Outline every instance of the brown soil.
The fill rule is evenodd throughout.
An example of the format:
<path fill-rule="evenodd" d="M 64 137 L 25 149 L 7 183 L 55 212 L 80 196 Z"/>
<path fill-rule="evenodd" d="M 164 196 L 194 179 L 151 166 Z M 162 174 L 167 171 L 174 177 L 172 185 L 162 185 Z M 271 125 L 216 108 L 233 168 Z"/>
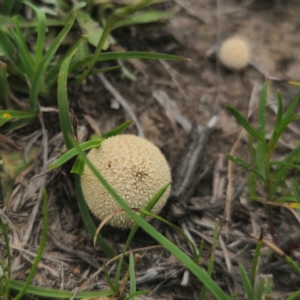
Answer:
<path fill-rule="evenodd" d="M 266 77 L 300 79 L 299 37 L 300 19 L 300 7 L 298 1 L 269 0 L 219 1 L 205 0 L 178 0 L 165 2 L 165 7 L 174 12 L 174 18 L 167 24 L 157 24 L 118 29 L 112 35 L 125 50 L 152 51 L 179 55 L 191 59 L 187 62 L 173 62 L 143 61 L 136 82 L 122 76 L 120 70 L 105 74 L 106 78 L 128 103 L 140 122 L 145 137 L 157 145 L 165 155 L 173 171 L 184 154 L 191 133 L 177 121 L 174 111 L 191 124 L 197 124 L 204 127 L 213 116 L 218 116 L 218 122 L 206 145 L 206 151 L 195 177 L 203 175 L 195 191 L 187 200 L 187 208 L 176 225 L 185 226 L 197 244 L 204 238 L 204 258 L 210 249 L 215 217 L 225 221 L 224 212 L 228 179 L 227 166 L 228 162 L 223 154 L 229 153 L 240 132 L 240 128 L 223 105 L 230 104 L 246 116 L 249 110 L 249 102 L 254 109 L 258 102 L 259 91 Z M 46 186 L 49 196 L 49 235 L 44 257 L 32 284 L 42 286 L 72 290 L 85 283 L 108 259 L 99 248 L 93 247 L 91 238 L 84 227 L 77 205 L 74 189 L 73 176 L 69 174 L 71 163 L 47 175 Z M 40 149 L 34 166 L 16 179 L 13 196 L 3 212 L 11 222 L 12 266 L 14 280 L 25 280 L 38 247 L 42 223 L 41 197 L 39 191 L 45 177 L 33 177 L 43 172 L 43 155 L 47 146 L 48 159 L 58 156 L 63 147 L 63 139 L 60 135 L 59 120 L 56 112 L 47 112 L 43 114 L 45 132 L 35 140 Z M 220 237 L 224 243 L 217 246 L 213 278 L 228 295 L 237 292 L 243 300 L 244 290 L 238 268 L 239 261 L 250 271 L 256 241 L 249 234 L 259 235 L 261 226 L 265 226 L 265 238 L 271 240 L 267 223 L 267 213 L 264 206 L 249 204 L 246 183 L 248 173 L 235 166 L 232 179 L 233 191 L 231 222 L 224 225 Z M 136 267 L 137 290 L 150 289 L 153 295 L 141 298 L 176 299 L 196 299 L 202 286 L 190 273 L 187 282 L 183 282 L 185 269 L 173 256 L 161 248 L 139 252 L 141 257 Z M 90 77 L 79 92 L 70 91 L 70 105 L 78 120 L 83 139 L 87 139 L 93 133 L 104 133 L 131 118 L 122 107 L 112 108 L 115 103 L 114 96 L 108 92 L 99 77 Z M 275 299 L 284 299 L 292 292 L 300 289 L 300 278 L 282 259 L 272 254 L 264 246 L 259 264 L 258 275 L 273 275 Z M 245 36 L 249 41 L 252 53 L 251 64 L 240 72 L 232 72 L 222 67 L 216 60 L 216 49 L 224 39 L 233 35 Z M 282 209 L 274 212 L 275 230 L 279 247 L 290 250 L 289 254 L 297 261 L 300 249 L 296 247 L 300 235 L 298 214 Z M 102 234 L 118 254 L 122 251 L 129 232 L 107 228 L 102 229 Z M 297 92 L 297 88 L 271 81 L 269 101 L 274 102 L 276 89 L 281 89 L 285 107 Z M 41 130 L 40 125 L 9 135 L 23 150 L 32 137 L 32 132 Z M 163 227 L 160 231 L 190 256 L 191 250 L 181 237 L 169 229 Z M 283 139 L 287 145 L 278 147 L 278 156 L 285 155 L 299 138 L 296 131 L 287 132 Z M 140 231 L 131 245 L 132 249 L 157 245 L 155 241 Z M 104 275 L 102 272 L 92 281 L 93 285 L 83 287 L 100 290 L 109 288 Z M 236 153 L 248 160 L 246 139 L 242 138 L 237 146 Z M 268 112 L 268 129 L 272 129 L 275 115 L 270 108 Z M 168 99 L 165 103 L 172 103 L 173 109 L 169 111 L 156 99 Z M 137 128 L 133 123 L 127 132 L 137 134 Z M 112 263 L 107 267 L 113 276 L 116 266 Z M 165 213 L 169 217 L 173 212 L 169 203 Z M 132 71 L 136 70 L 133 64 L 126 62 L 125 66 Z M 33 225 L 30 235 L 25 237 L 31 220 Z M 0 260 L 5 252 L 1 238 Z M 256 121 L 255 109 L 252 119 L 254 126 Z M 207 260 L 203 260 L 202 267 L 207 268 Z M 37 215 L 32 214 L 36 207 Z"/>

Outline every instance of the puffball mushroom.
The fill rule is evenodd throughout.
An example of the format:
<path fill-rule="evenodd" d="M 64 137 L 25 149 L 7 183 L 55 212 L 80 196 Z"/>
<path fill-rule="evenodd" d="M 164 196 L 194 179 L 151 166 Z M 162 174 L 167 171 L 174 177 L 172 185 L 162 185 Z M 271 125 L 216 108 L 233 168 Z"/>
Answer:
<path fill-rule="evenodd" d="M 244 38 L 238 37 L 231 37 L 224 41 L 221 46 L 218 54 L 220 61 L 224 67 L 226 67 L 232 70 L 240 70 L 247 66 L 249 62 L 250 58 L 250 48 L 248 43 Z"/>
<path fill-rule="evenodd" d="M 94 148 L 89 152 L 87 156 L 100 173 L 115 190 L 127 203 L 132 208 L 144 208 L 150 200 L 162 187 L 171 182 L 171 175 L 169 166 L 165 158 L 159 149 L 153 144 L 147 140 L 137 136 L 124 134 L 111 137 L 103 141 L 99 148 Z M 98 219 L 102 220 L 112 213 L 120 209 L 120 207 L 117 202 L 106 190 L 96 178 L 88 166 L 86 164 L 84 170 L 81 180 L 82 191 L 87 204 L 91 211 Z M 125 212 L 121 212 L 111 218 L 107 223 L 112 226 L 120 228 L 132 228 L 134 223 L 131 219 Z M 165 204 L 170 193 L 170 185 L 150 212 L 157 214 Z"/>

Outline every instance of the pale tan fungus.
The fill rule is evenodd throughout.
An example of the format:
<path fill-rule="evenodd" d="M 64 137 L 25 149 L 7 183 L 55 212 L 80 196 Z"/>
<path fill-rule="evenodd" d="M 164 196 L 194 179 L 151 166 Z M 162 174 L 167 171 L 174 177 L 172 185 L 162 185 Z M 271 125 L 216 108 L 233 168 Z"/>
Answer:
<path fill-rule="evenodd" d="M 165 158 L 158 148 L 153 144 L 145 139 L 132 135 L 119 135 L 104 140 L 99 148 L 94 148 L 88 153 L 88 157 L 102 175 L 116 191 L 128 204 L 132 208 L 144 208 L 150 200 L 162 187 L 171 182 L 171 175 L 169 166 Z M 96 178 L 86 165 L 81 179 L 82 191 L 88 206 L 94 215 L 101 220 L 110 214 L 120 209 L 119 205 Z M 134 222 L 123 212 L 109 219 L 108 224 L 115 227 L 124 228 L 132 228 Z M 170 193 L 170 186 L 162 196 L 150 212 L 157 214 L 165 204 Z"/>
<path fill-rule="evenodd" d="M 231 37 L 224 41 L 220 47 L 218 54 L 220 61 L 224 67 L 226 67 L 232 70 L 240 70 L 244 68 L 248 65 L 250 58 L 250 48 L 248 43 L 244 38 L 236 36 L 237 37 Z"/>

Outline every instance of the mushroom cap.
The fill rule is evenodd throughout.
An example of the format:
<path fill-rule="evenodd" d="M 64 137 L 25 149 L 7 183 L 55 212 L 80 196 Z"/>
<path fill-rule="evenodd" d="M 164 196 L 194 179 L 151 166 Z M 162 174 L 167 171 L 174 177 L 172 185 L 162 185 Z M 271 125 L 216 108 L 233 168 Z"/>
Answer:
<path fill-rule="evenodd" d="M 165 158 L 159 149 L 155 145 L 143 138 L 132 135 L 118 135 L 104 140 L 99 148 L 94 148 L 89 152 L 87 156 L 101 174 L 115 190 L 127 203 L 132 208 L 144 208 L 150 200 L 162 187 L 171 182 L 171 175 L 169 166 Z M 120 207 L 117 202 L 106 190 L 96 178 L 88 166 L 85 165 L 83 174 L 81 180 L 82 191 L 87 204 L 91 211 L 98 219 L 102 220 L 110 214 L 120 209 Z M 132 228 L 134 223 L 131 219 L 125 212 L 121 212 L 110 219 L 107 223 L 112 226 L 122 228 Z M 150 212 L 157 214 L 165 204 L 170 193 L 170 185 Z"/>
<path fill-rule="evenodd" d="M 220 47 L 218 55 L 221 62 L 223 66 L 233 70 L 240 70 L 247 66 L 248 63 L 250 59 L 250 48 L 248 43 L 244 38 L 238 37 L 231 37 L 224 41 Z"/>

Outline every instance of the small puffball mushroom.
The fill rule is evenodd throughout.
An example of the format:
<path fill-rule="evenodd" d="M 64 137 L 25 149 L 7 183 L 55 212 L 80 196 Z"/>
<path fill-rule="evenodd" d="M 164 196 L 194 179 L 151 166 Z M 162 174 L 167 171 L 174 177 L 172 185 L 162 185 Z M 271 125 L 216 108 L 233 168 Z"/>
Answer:
<path fill-rule="evenodd" d="M 231 37 L 224 41 L 220 47 L 218 54 L 220 61 L 224 67 L 225 67 L 232 70 L 240 70 L 244 68 L 248 65 L 250 58 L 250 48 L 248 43 L 244 38 L 238 37 Z"/>
<path fill-rule="evenodd" d="M 171 175 L 169 166 L 165 158 L 158 148 L 153 144 L 145 139 L 137 136 L 127 135 L 118 135 L 104 140 L 99 148 L 93 148 L 87 155 L 90 160 L 102 175 L 115 190 L 127 203 L 132 208 L 144 208 L 150 200 L 162 187 L 171 182 Z M 96 178 L 88 166 L 86 164 L 81 179 L 82 191 L 87 204 L 93 214 L 98 218 L 102 220 L 110 214 L 120 209 L 120 207 L 116 201 L 106 190 Z M 112 226 L 120 228 L 133 228 L 134 222 L 127 216 L 125 212 L 121 212 L 111 218 L 107 223 Z M 158 214 L 166 202 L 170 192 L 170 186 L 168 188 L 150 212 Z"/>

